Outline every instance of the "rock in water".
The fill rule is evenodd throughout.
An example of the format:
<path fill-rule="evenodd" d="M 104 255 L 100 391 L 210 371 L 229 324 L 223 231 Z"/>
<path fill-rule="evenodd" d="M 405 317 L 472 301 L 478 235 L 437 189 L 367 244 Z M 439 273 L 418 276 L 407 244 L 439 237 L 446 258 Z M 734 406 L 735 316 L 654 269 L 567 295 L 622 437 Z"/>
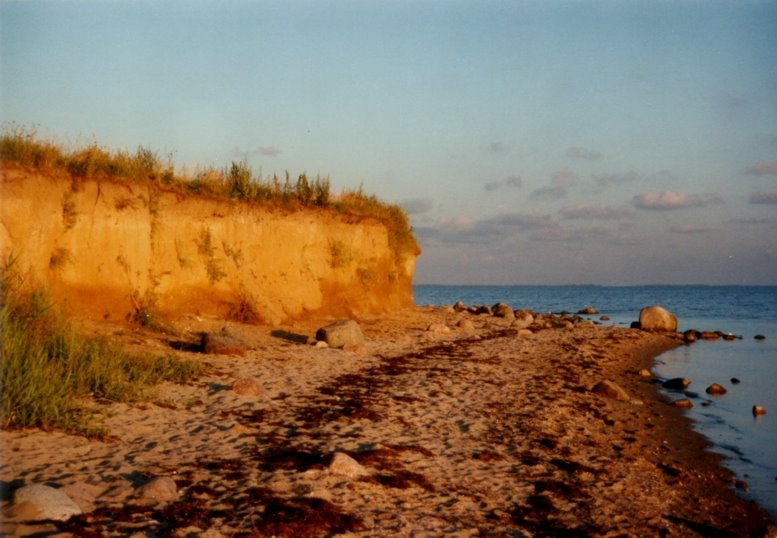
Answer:
<path fill-rule="evenodd" d="M 693 403 L 688 399 L 679 399 L 672 402 L 671 405 L 675 407 L 687 409 L 693 408 Z"/>
<path fill-rule="evenodd" d="M 683 390 L 687 388 L 691 383 L 688 379 L 684 378 L 672 378 L 662 383 L 662 387 L 671 390 Z"/>
<path fill-rule="evenodd" d="M 706 392 L 711 395 L 721 395 L 726 393 L 727 389 L 721 385 L 717 383 L 714 383 L 707 387 Z"/>
<path fill-rule="evenodd" d="M 662 307 L 658 305 L 654 305 L 643 308 L 640 312 L 639 317 L 639 325 L 642 330 L 651 331 L 672 332 L 676 332 L 678 324 L 677 319 L 673 314 Z"/>
<path fill-rule="evenodd" d="M 766 414 L 766 410 L 763 406 L 759 405 L 754 405 L 752 409 L 752 414 L 755 416 L 761 416 Z"/>
<path fill-rule="evenodd" d="M 356 321 L 352 320 L 341 320 L 318 329 L 316 336 L 317 340 L 325 341 L 330 347 L 341 348 L 348 344 L 353 344 L 359 346 L 364 345 L 365 341 L 360 327 Z"/>
<path fill-rule="evenodd" d="M 596 384 L 592 389 L 594 393 L 621 401 L 628 401 L 630 398 L 624 389 L 612 381 L 608 380 L 603 380 Z"/>
<path fill-rule="evenodd" d="M 14 512 L 23 519 L 32 520 L 42 520 L 46 519 L 64 521 L 71 517 L 83 513 L 78 505 L 62 490 L 41 484 L 32 484 L 18 489 L 14 495 Z"/>

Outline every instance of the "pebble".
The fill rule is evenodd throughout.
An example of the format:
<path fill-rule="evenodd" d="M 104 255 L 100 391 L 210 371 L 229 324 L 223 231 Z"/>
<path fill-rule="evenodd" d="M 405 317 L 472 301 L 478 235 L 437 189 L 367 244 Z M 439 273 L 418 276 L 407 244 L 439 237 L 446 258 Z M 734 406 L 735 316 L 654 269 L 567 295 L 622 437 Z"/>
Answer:
<path fill-rule="evenodd" d="M 755 416 L 761 416 L 766 414 L 766 410 L 763 406 L 759 405 L 754 405 L 752 409 L 752 414 Z"/>
<path fill-rule="evenodd" d="M 718 383 L 714 383 L 706 388 L 706 393 L 713 395 L 721 395 L 727 393 L 727 389 Z"/>
<path fill-rule="evenodd" d="M 688 399 L 680 399 L 673 401 L 671 404 L 672 406 L 680 408 L 687 409 L 693 408 L 693 403 Z"/>

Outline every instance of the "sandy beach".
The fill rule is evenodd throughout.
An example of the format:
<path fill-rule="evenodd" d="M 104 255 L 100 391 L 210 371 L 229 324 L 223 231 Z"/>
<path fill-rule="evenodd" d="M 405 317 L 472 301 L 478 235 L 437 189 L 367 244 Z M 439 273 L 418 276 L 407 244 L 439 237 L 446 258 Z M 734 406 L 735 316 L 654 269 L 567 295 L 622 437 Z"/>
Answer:
<path fill-rule="evenodd" d="M 104 404 L 109 439 L 102 441 L 38 430 L 1 431 L 2 535 L 13 536 L 354 536 L 762 536 L 774 530 L 765 511 L 735 495 L 733 478 L 677 409 L 660 396 L 653 378 L 644 375 L 658 353 L 683 343 L 676 337 L 582 322 L 518 331 L 506 320 L 442 308 L 418 307 L 375 318 L 358 319 L 367 344 L 347 351 L 309 345 L 317 328 L 334 320 L 318 319 L 272 328 L 190 317 L 175 323 L 175 336 L 111 325 L 81 324 L 85 333 L 108 334 L 132 352 L 170 353 L 207 363 L 206 373 L 191 385 L 161 385 L 153 404 Z M 64 488 L 84 512 L 65 522 L 37 521 L 11 502 L 12 490 L 34 482 Z M 220 331 L 242 340 L 249 348 L 244 356 L 205 354 L 194 351 L 199 333 Z M 592 388 L 605 378 L 618 384 L 630 397 L 625 402 L 593 393 Z M 148 484 L 165 476 L 175 484 L 166 494 L 150 494 Z M 471 327 L 458 328 L 460 320 L 470 320 Z"/>

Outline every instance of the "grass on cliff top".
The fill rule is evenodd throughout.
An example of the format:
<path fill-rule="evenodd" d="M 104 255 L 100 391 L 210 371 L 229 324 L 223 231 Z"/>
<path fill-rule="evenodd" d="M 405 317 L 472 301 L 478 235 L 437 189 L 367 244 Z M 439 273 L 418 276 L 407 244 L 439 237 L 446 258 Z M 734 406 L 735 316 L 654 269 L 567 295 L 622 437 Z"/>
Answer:
<path fill-rule="evenodd" d="M 14 164 L 31 169 L 69 173 L 74 178 L 111 178 L 127 181 L 152 181 L 169 188 L 188 193 L 244 200 L 293 209 L 301 207 L 320 207 L 343 213 L 379 219 L 388 226 L 390 245 L 398 259 L 407 254 L 416 255 L 420 252 L 405 212 L 401 207 L 383 202 L 360 191 L 343 191 L 340 195 L 332 196 L 329 178 L 309 178 L 304 172 L 293 179 L 287 171 L 282 179 L 274 175 L 268 180 L 256 174 L 245 162 L 233 162 L 226 168 L 209 167 L 196 170 L 193 174 L 184 171 L 177 173 L 170 158 L 163 160 L 153 151 L 140 145 L 134 153 L 123 151 L 110 151 L 96 143 L 70 150 L 50 140 L 41 140 L 33 130 L 12 126 L 3 130 L 0 139 L 0 162 Z"/>
<path fill-rule="evenodd" d="M 103 340 L 85 338 L 76 334 L 56 306 L 43 290 L 26 287 L 10 261 L 0 267 L 0 385 L 0 419 L 3 428 L 39 427 L 46 430 L 57 429 L 84 435 L 101 435 L 105 433 L 90 420 L 89 404 L 95 400 L 129 402 L 140 401 L 151 397 L 148 388 L 164 380 L 182 383 L 192 380 L 202 372 L 202 364 L 169 357 L 131 356 L 115 345 Z"/>

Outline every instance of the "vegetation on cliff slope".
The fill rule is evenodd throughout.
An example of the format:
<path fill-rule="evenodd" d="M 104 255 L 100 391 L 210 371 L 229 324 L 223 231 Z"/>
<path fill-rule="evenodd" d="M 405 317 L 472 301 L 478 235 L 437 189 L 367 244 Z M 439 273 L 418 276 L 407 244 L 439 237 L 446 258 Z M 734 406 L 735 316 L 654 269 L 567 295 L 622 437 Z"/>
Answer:
<path fill-rule="evenodd" d="M 149 397 L 146 388 L 165 380 L 182 383 L 188 382 L 201 373 L 203 368 L 200 363 L 184 361 L 168 356 L 132 356 L 105 340 L 85 338 L 77 335 L 44 291 L 26 286 L 10 260 L 0 268 L 0 420 L 3 428 L 38 427 L 45 429 L 56 428 L 83 434 L 101 434 L 89 420 L 89 414 L 82 404 L 92 399 L 130 402 Z"/>
<path fill-rule="evenodd" d="M 176 172 L 170 159 L 165 160 L 152 150 L 140 145 L 134 153 L 122 150 L 111 151 L 95 143 L 77 149 L 67 149 L 53 141 L 40 139 L 34 131 L 11 125 L 0 134 L 0 162 L 38 170 L 68 173 L 75 178 L 111 178 L 126 181 L 151 181 L 167 188 L 186 193 L 230 198 L 292 209 L 306 207 L 317 207 L 352 215 L 379 219 L 387 225 L 391 249 L 398 260 L 408 254 L 417 255 L 419 250 L 406 214 L 399 206 L 385 203 L 360 191 L 345 191 L 335 196 L 330 193 L 330 182 L 328 178 L 309 178 L 305 173 L 299 174 L 294 181 L 288 171 L 282 179 L 274 175 L 268 180 L 256 174 L 245 162 L 233 162 L 224 169 L 210 167 L 199 169 L 194 173 Z"/>

